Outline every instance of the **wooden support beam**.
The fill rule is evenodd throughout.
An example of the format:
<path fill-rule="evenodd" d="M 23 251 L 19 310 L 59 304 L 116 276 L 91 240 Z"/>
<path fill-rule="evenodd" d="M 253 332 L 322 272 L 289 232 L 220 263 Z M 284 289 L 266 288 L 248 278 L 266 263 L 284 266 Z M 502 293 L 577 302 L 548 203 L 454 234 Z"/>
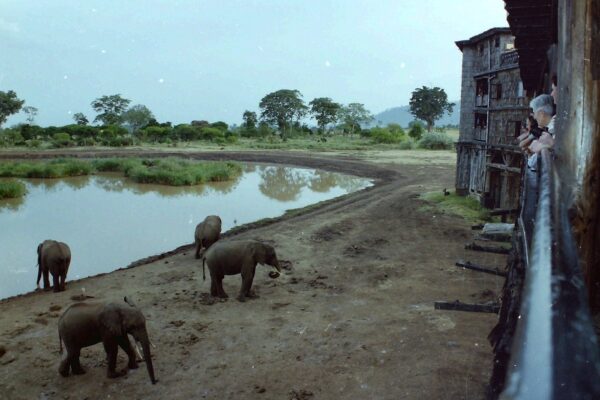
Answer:
<path fill-rule="evenodd" d="M 465 244 L 465 249 L 470 250 L 477 251 L 494 253 L 499 254 L 509 254 L 509 253 L 511 249 L 506 247 L 496 246 L 482 246 L 475 243 L 470 243 L 466 245 Z"/>
<path fill-rule="evenodd" d="M 503 209 L 499 208 L 497 209 L 493 209 L 489 211 L 489 214 L 492 216 L 504 215 L 517 214 L 519 210 L 520 209 Z"/>
<path fill-rule="evenodd" d="M 487 167 L 493 168 L 497 169 L 516 174 L 520 174 L 521 172 L 521 168 L 511 167 L 498 163 L 486 163 Z"/>
<path fill-rule="evenodd" d="M 434 302 L 434 308 L 438 310 L 449 310 L 462 311 L 475 312 L 498 313 L 500 309 L 500 304 L 496 303 L 488 304 L 477 304 L 463 303 L 458 300 L 452 302 L 442 301 L 438 301 Z"/>
<path fill-rule="evenodd" d="M 507 273 L 497 268 L 492 268 L 486 267 L 476 264 L 474 264 L 468 261 L 458 260 L 455 264 L 455 266 L 464 268 L 495 275 L 505 277 L 507 276 Z"/>

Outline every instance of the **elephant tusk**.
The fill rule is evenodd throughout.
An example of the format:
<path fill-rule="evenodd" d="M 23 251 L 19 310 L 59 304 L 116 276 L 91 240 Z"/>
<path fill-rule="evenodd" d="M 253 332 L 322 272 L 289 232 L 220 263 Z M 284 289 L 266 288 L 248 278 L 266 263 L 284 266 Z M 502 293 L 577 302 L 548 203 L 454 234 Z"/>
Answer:
<path fill-rule="evenodd" d="M 152 348 L 156 349 L 156 347 L 153 342 L 149 340 L 149 342 Z"/>

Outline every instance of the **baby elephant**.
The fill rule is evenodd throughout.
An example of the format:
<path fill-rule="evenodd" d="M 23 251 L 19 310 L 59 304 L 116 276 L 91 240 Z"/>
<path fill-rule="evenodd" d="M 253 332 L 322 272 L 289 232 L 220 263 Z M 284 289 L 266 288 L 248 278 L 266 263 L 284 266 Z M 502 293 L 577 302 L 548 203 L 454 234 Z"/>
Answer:
<path fill-rule="evenodd" d="M 39 283 L 42 273 L 44 278 L 44 290 L 49 289 L 49 272 L 53 277 L 53 288 L 54 292 L 65 291 L 65 282 L 71 259 L 71 253 L 68 245 L 64 243 L 52 240 L 45 240 L 43 243 L 39 244 L 37 249 L 38 261 L 38 273 L 36 285 L 39 289 Z"/>
<path fill-rule="evenodd" d="M 229 241 L 227 242 L 218 242 L 205 252 L 203 259 L 203 279 L 205 279 L 204 270 L 205 263 L 208 264 L 211 278 L 211 295 L 217 297 L 226 298 L 228 297 L 223 288 L 222 282 L 225 275 L 233 275 L 241 273 L 242 279 L 242 284 L 238 299 L 239 301 L 244 302 L 247 297 L 255 297 L 251 289 L 257 263 L 266 264 L 270 265 L 276 268 L 279 273 L 281 271 L 275 251 L 272 246 L 256 241 Z"/>
<path fill-rule="evenodd" d="M 220 238 L 221 228 L 221 218 L 215 215 L 211 215 L 206 217 L 204 221 L 198 224 L 195 230 L 195 243 L 196 249 L 195 258 L 198 259 L 200 258 L 200 252 L 202 248 L 207 249 Z"/>
<path fill-rule="evenodd" d="M 61 354 L 63 341 L 67 352 L 66 358 L 60 362 L 59 373 L 63 376 L 68 376 L 70 370 L 75 374 L 81 374 L 85 373 L 79 362 L 81 348 L 90 346 L 102 342 L 108 358 L 108 368 L 107 375 L 110 379 L 124 375 L 126 371 L 116 372 L 116 366 L 118 346 L 128 355 L 128 368 L 133 369 L 138 367 L 134 350 L 128 338 L 128 334 L 132 335 L 136 341 L 141 343 L 148 373 L 152 384 L 156 383 L 150 351 L 150 344 L 143 314 L 126 296 L 125 303 L 76 303 L 65 310 L 58 322 L 60 348 Z"/>

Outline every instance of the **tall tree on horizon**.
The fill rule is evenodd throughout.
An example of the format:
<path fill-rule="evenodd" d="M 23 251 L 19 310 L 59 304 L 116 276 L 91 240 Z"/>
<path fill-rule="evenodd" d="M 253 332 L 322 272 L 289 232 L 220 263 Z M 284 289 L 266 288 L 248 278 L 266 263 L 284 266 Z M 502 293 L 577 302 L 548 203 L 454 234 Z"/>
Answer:
<path fill-rule="evenodd" d="M 0 127 L 6 121 L 9 116 L 15 114 L 20 111 L 25 101 L 19 99 L 14 91 L 10 90 L 6 92 L 0 91 Z"/>
<path fill-rule="evenodd" d="M 445 112 L 452 113 L 455 103 L 448 103 L 448 98 L 446 92 L 442 89 L 438 87 L 428 88 L 430 87 L 423 86 L 422 88 L 418 88 L 413 91 L 409 104 L 411 113 L 417 118 L 426 122 L 428 132 L 430 132 L 433 127 L 436 120 L 442 117 Z"/>
<path fill-rule="evenodd" d="M 314 117 L 317 121 L 320 131 L 324 132 L 326 127 L 328 123 L 333 123 L 338 120 L 339 113 L 341 109 L 341 105 L 335 102 L 333 102 L 331 98 L 326 97 L 322 97 L 313 99 L 309 104 L 311 107 L 310 112 Z"/>
<path fill-rule="evenodd" d="M 269 93 L 261 99 L 259 106 L 261 110 L 261 120 L 269 124 L 277 125 L 281 135 L 285 140 L 285 129 L 290 126 L 294 119 L 299 119 L 306 115 L 307 107 L 302 99 L 302 94 L 297 90 L 282 89 L 275 92 Z"/>
<path fill-rule="evenodd" d="M 99 113 L 95 118 L 94 123 L 99 121 L 105 125 L 119 125 L 122 121 L 122 115 L 126 110 L 131 101 L 131 100 L 123 98 L 119 93 L 114 95 L 105 95 L 94 100 L 91 105 L 94 110 Z"/>

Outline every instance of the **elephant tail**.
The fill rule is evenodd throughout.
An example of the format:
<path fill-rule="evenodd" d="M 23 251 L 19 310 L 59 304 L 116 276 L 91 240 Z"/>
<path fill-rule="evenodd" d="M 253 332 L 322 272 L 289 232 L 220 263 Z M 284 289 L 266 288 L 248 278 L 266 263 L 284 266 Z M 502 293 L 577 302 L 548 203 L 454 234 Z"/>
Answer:
<path fill-rule="evenodd" d="M 205 281 L 205 260 L 207 260 L 203 257 L 202 261 L 203 273 L 203 281 Z"/>

